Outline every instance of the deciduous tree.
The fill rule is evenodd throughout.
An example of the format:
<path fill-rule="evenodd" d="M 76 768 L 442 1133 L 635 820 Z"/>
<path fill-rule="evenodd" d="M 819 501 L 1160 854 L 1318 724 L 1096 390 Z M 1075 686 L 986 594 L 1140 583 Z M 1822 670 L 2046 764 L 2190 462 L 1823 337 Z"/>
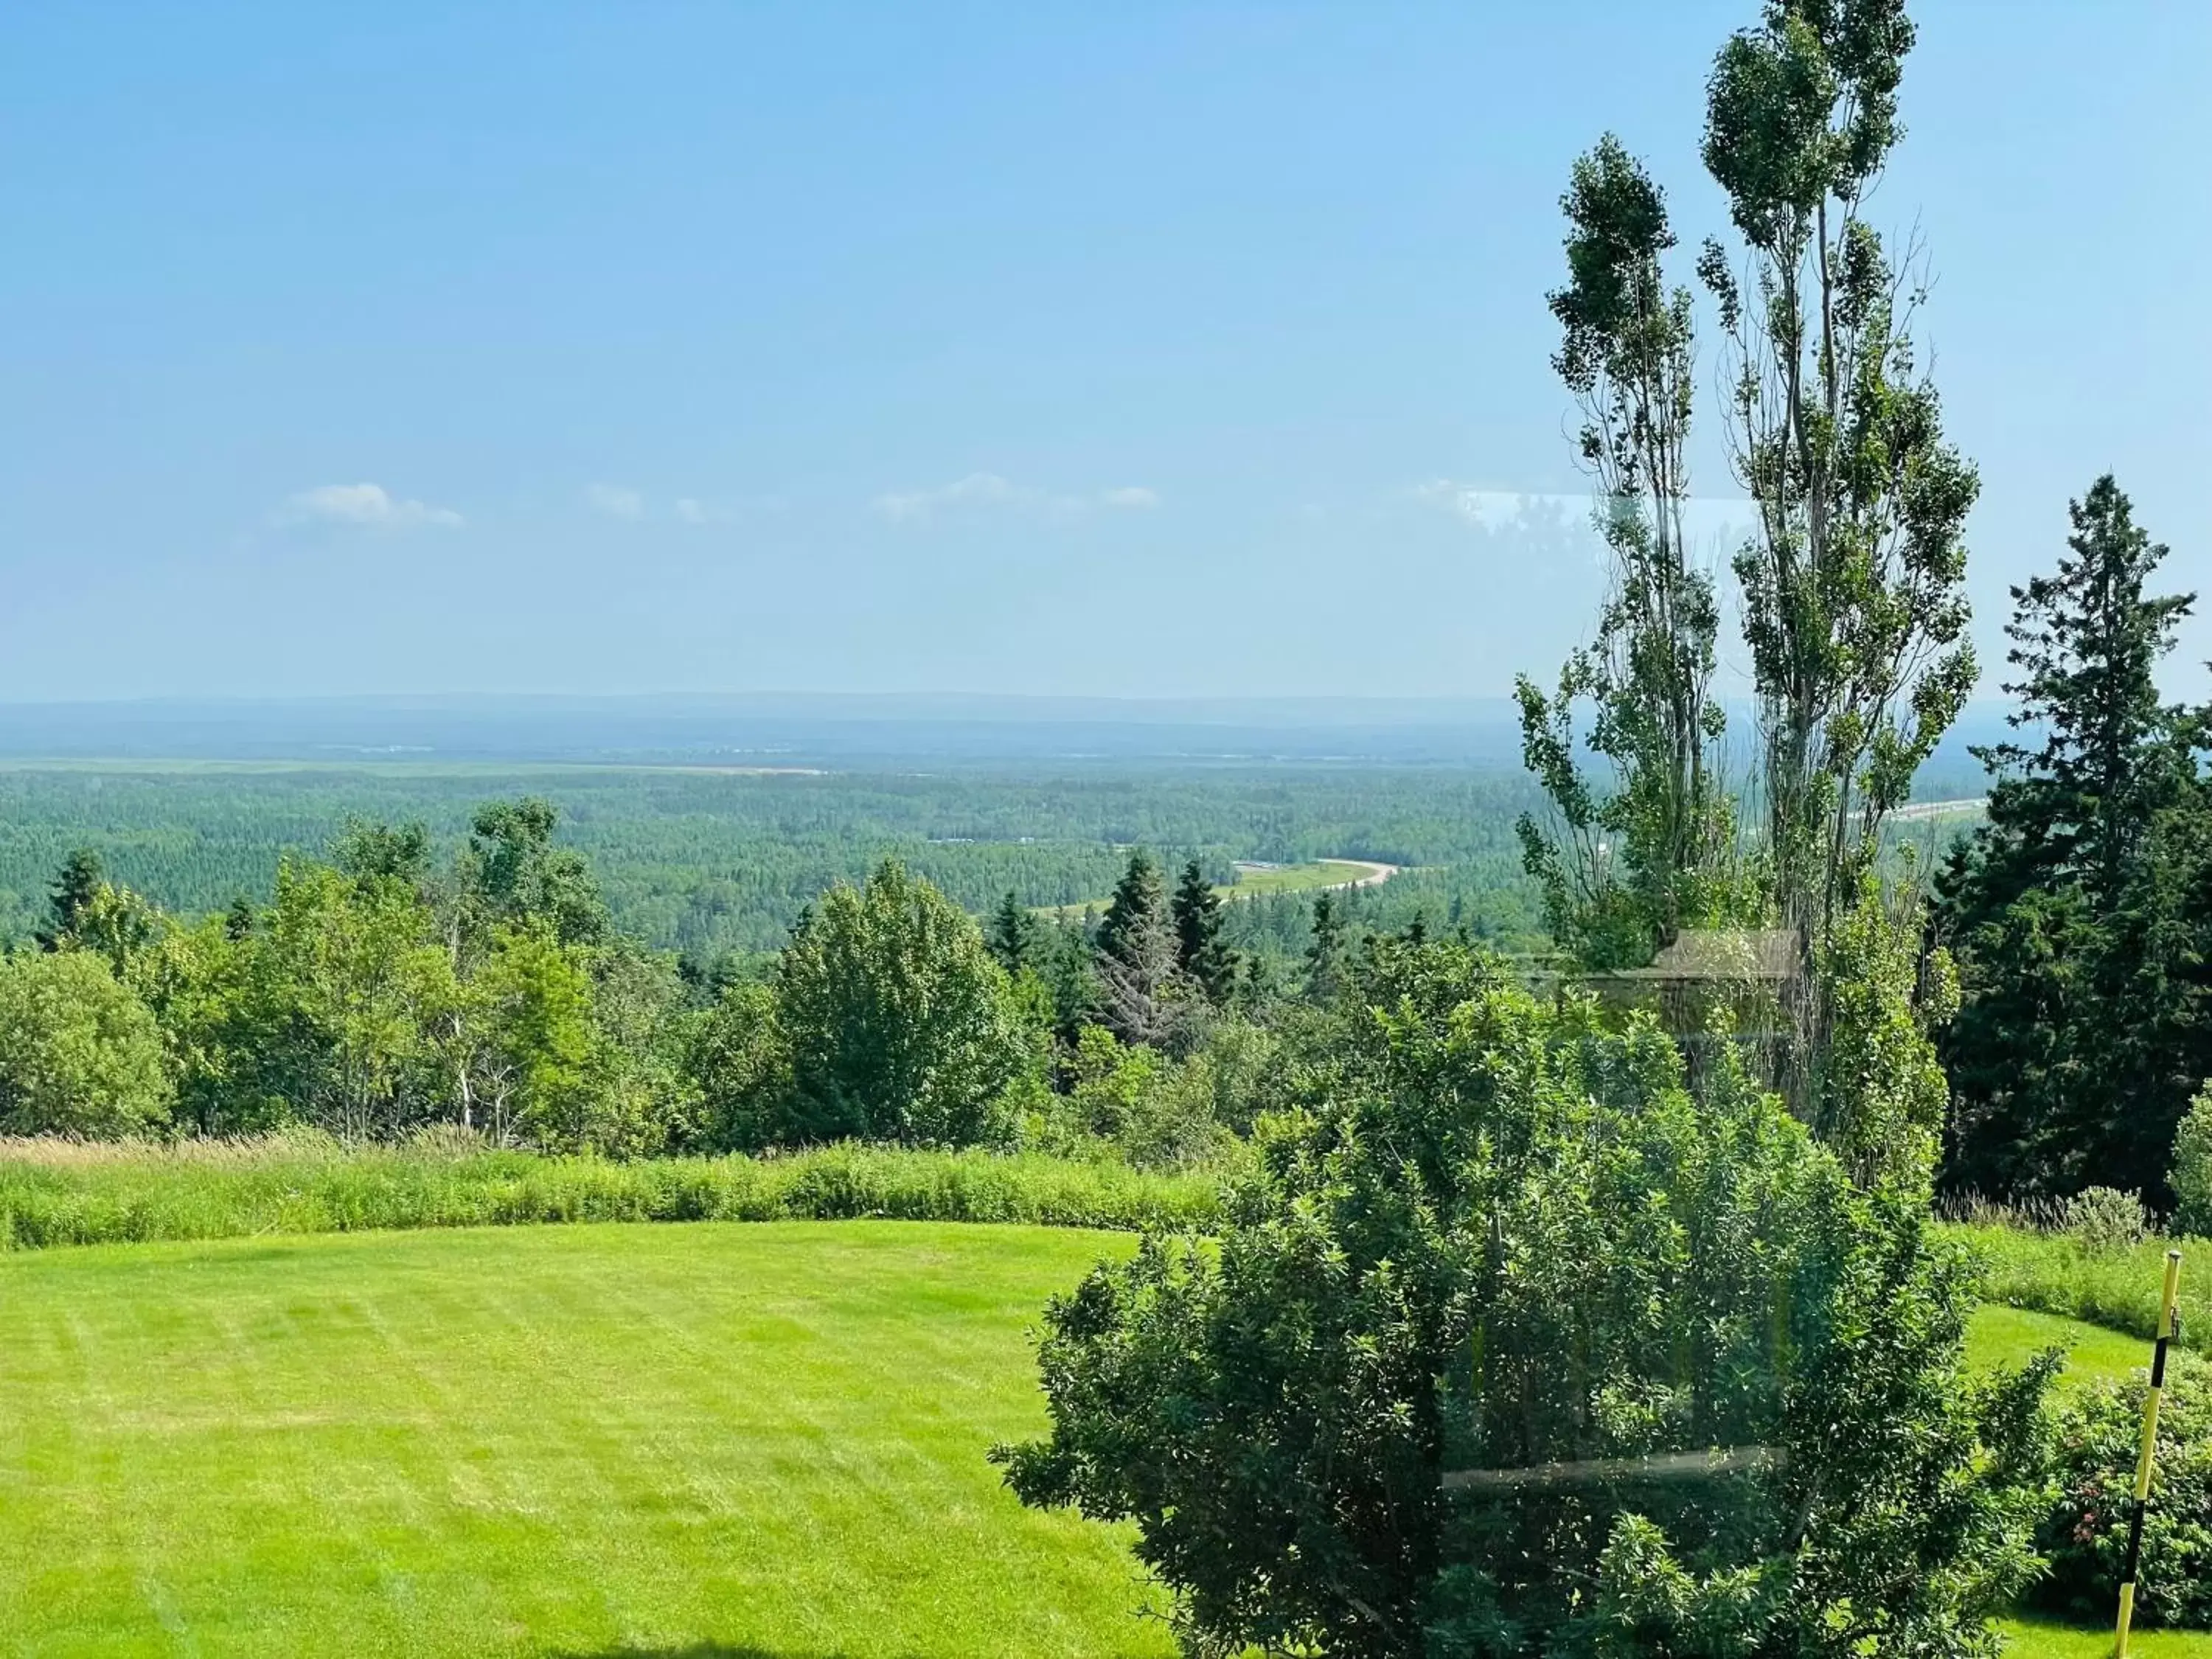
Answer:
<path fill-rule="evenodd" d="M 131 988 L 118 982 L 100 956 L 66 946 L 50 952 L 18 951 L 0 961 L 0 1131 L 15 1134 L 57 1134 L 108 1138 L 158 1130 L 169 1121 L 173 1094 L 158 1026 L 150 1011 Z"/>
<path fill-rule="evenodd" d="M 1586 1006 L 1546 1006 L 1486 969 L 1454 988 L 1407 960 L 1394 963 L 1408 993 L 1378 1017 L 1354 1024 L 1339 1098 L 1276 1132 L 1218 1242 L 1149 1238 L 1131 1261 L 1104 1264 L 1049 1310 L 1041 1354 L 1051 1432 L 1000 1454 L 1024 1500 L 1136 1524 L 1139 1554 L 1174 1591 L 1188 1652 L 1315 1652 L 1376 1659 L 1644 1653 L 1990 1655 L 1988 1619 L 2033 1571 L 2029 1538 L 2040 1510 L 2041 1397 L 2052 1366 L 1978 1379 L 1961 1355 L 1973 1280 L 1914 1194 L 1858 1185 L 1775 1097 L 1725 1067 L 1693 1096 L 1673 1043 L 1647 1024 L 1604 1038 Z M 1779 1454 L 1735 1474 L 1671 1481 L 1616 1478 L 1449 1489 L 1444 1474 L 1748 1446 Z"/>
<path fill-rule="evenodd" d="M 1594 641 L 1571 658 L 1551 696 L 1524 676 L 1518 681 L 1525 758 L 1552 799 L 1553 826 L 1525 815 L 1519 824 L 1526 866 L 1542 885 L 1554 935 L 1591 966 L 1640 965 L 1680 927 L 1727 908 L 1735 837 L 1733 804 L 1723 789 L 1718 749 L 1726 722 L 1712 691 L 1718 612 L 1711 573 L 1692 552 L 1685 517 L 1690 491 L 1686 447 L 1693 406 L 1693 337 L 1690 291 L 1668 283 L 1662 260 L 1676 242 L 1660 189 L 1610 134 L 1575 164 L 1566 197 L 1568 283 L 1549 297 L 1564 336 L 1553 363 L 1580 404 L 1579 457 L 1597 489 L 1596 524 L 1610 556 L 1608 587 Z M 1582 740 L 1608 763 L 1612 777 L 1599 789 L 1584 781 L 1574 754 Z"/>
<path fill-rule="evenodd" d="M 860 889 L 834 885 L 800 925 L 781 958 L 776 981 L 781 1031 L 789 1045 L 797 1129 L 808 1139 L 856 1137 L 956 1146 L 994 1140 L 1006 1135 L 1003 1097 L 1026 1062 L 1029 1048 L 1010 1007 L 1004 971 L 991 959 L 975 922 L 927 882 L 915 878 L 896 860 L 885 860 Z"/>

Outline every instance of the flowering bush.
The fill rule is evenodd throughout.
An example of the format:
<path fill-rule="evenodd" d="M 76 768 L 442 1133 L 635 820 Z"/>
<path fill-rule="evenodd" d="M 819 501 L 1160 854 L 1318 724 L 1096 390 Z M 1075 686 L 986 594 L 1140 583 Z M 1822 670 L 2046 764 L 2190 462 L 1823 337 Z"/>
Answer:
<path fill-rule="evenodd" d="M 2148 1375 L 2140 1372 L 2125 1382 L 2106 1382 L 2083 1393 L 2062 1413 L 2057 1452 L 2062 1490 L 2038 1542 L 2051 1565 L 2038 1597 L 2055 1610 L 2084 1618 L 2109 1619 L 2115 1605 L 2130 1522 Z M 2146 1520 L 2136 1601 L 2138 1620 L 2172 1625 L 2212 1626 L 2212 1366 L 2188 1353 L 2170 1353 L 2163 1394 L 2152 1506 Z"/>

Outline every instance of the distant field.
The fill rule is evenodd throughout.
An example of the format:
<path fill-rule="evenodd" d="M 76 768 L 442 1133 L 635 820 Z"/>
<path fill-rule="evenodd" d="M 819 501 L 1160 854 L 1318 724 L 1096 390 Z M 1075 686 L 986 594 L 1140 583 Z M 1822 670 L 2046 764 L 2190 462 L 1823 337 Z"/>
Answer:
<path fill-rule="evenodd" d="M 1218 890 L 1227 899 L 1243 899 L 1279 892 L 1378 884 L 1395 872 L 1395 866 L 1372 861 L 1348 860 L 1325 860 L 1309 864 L 1266 866 L 1238 866 L 1232 883 Z"/>
<path fill-rule="evenodd" d="M 1017 1504 L 983 1457 L 993 1440 L 1034 1432 L 1043 1415 L 1024 1328 L 1101 1254 L 1132 1248 L 1116 1237 L 1037 1229 L 847 1223 L 511 1230 L 75 1249 L 0 1257 L 0 1649 L 43 1656 L 322 1656 L 687 1655 L 792 1659 L 1060 1655 L 1133 1659 L 1173 1652 L 1163 1627 L 1134 1614 L 1145 1592 L 1116 1532 Z"/>
<path fill-rule="evenodd" d="M 1334 889 L 1376 886 L 1396 872 L 1397 866 L 1376 861 L 1329 859 L 1288 865 L 1236 865 L 1233 881 L 1214 884 L 1214 892 L 1225 902 L 1239 902 Z M 1110 895 L 1096 895 L 1076 902 L 1036 907 L 1040 914 L 1073 921 L 1089 910 L 1103 912 L 1110 901 Z"/>

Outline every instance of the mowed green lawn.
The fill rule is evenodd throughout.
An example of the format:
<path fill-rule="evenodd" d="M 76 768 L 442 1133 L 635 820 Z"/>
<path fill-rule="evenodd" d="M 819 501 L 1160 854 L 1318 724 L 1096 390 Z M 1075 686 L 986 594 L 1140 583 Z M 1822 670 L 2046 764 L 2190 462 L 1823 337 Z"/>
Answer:
<path fill-rule="evenodd" d="M 42 1655 L 634 1655 L 687 1659 L 827 1659 L 946 1655 L 1143 1656 L 1172 1652 L 1117 1532 L 1016 1505 L 982 1456 L 992 1440 L 1032 1432 L 1042 1421 L 1027 1334 L 1045 1299 L 1127 1237 L 1048 1229 L 847 1222 L 529 1228 L 68 1249 L 0 1256 L 0 1652 Z M 1976 1316 L 1969 1347 L 1984 1363 L 2058 1344 L 2075 1379 L 2143 1364 L 2146 1345 L 2073 1321 L 1992 1307 Z M 2095 1659 L 2110 1633 L 2025 1621 L 2008 1626 L 2017 1651 L 2040 1659 Z M 2212 1635 L 2151 1631 L 2138 1638 L 2144 1659 L 2212 1659 Z"/>
<path fill-rule="evenodd" d="M 2106 1378 L 2121 1378 L 2151 1364 L 2152 1343 L 2084 1322 L 2038 1311 L 1987 1305 L 1976 1310 L 1966 1331 L 1966 1356 L 1968 1364 L 1986 1369 L 1999 1364 L 2020 1364 L 2040 1351 L 2055 1347 L 2063 1350 L 2067 1359 L 2058 1382 L 2062 1389 Z"/>
<path fill-rule="evenodd" d="M 777 1659 L 951 1655 L 1158 1656 L 1173 1651 L 1117 1532 L 1066 1516 L 1024 1510 L 983 1458 L 994 1440 L 1036 1431 L 1043 1419 L 1028 1335 L 1047 1298 L 1127 1238 L 1042 1228 L 853 1223 L 576 1226 L 67 1249 L 0 1256 L 0 1651 L 41 1655 L 674 1655 Z"/>
<path fill-rule="evenodd" d="M 2060 1378 L 2061 1389 L 2108 1376 L 2124 1376 L 2150 1364 L 2150 1343 L 2081 1322 L 2039 1312 L 1987 1305 L 1977 1311 L 1968 1330 L 1966 1351 L 1971 1364 L 2016 1363 L 2039 1350 L 2055 1346 L 2066 1350 L 2066 1367 Z M 2108 1659 L 2113 1650 L 2113 1632 L 2107 1626 L 2092 1629 L 2033 1618 L 2004 1621 L 2010 1651 L 2026 1659 Z M 2130 1651 L 2142 1659 L 2212 1659 L 2212 1632 L 2146 1629 L 2133 1632 Z"/>

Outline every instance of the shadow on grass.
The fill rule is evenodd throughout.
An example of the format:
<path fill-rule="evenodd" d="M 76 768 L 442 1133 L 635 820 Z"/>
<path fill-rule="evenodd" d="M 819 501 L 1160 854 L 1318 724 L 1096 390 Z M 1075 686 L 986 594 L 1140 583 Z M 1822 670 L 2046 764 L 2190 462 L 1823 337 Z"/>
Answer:
<path fill-rule="evenodd" d="M 748 1644 L 730 1644 L 709 1641 L 679 1646 L 626 1647 L 588 1651 L 563 1651 L 551 1656 L 550 1659 L 846 1659 L 846 1656 L 830 1652 L 771 1649 Z"/>

